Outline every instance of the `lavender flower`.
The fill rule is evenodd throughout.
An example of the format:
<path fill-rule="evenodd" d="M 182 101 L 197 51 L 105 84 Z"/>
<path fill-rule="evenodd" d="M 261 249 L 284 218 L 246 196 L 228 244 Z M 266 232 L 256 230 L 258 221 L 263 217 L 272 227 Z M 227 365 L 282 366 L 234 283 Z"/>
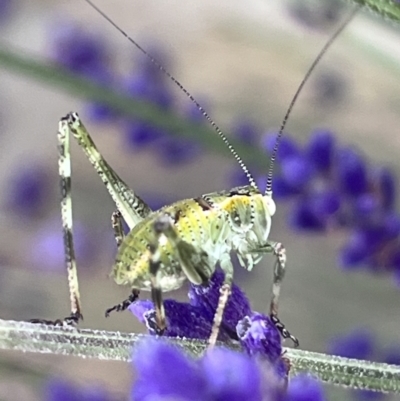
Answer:
<path fill-rule="evenodd" d="M 400 232 L 400 217 L 394 210 L 396 198 L 396 187 L 394 175 L 389 169 L 370 167 L 363 156 L 351 147 L 339 147 L 332 132 L 319 129 L 312 133 L 307 144 L 302 148 L 287 136 L 283 137 L 277 160 L 280 164 L 280 170 L 274 175 L 273 188 L 275 199 L 294 199 L 289 218 L 289 225 L 297 231 L 325 232 L 334 228 L 347 229 L 348 237 L 338 256 L 339 265 L 346 269 L 364 266 L 373 271 L 388 269 L 394 270 L 395 277 L 400 277 L 400 251 L 398 247 Z M 264 146 L 268 153 L 272 151 L 276 138 L 276 134 L 267 134 L 263 140 Z M 263 184 L 264 180 L 259 178 L 258 183 Z"/>
<path fill-rule="evenodd" d="M 13 0 L 0 0 L 0 24 L 4 24 L 9 21 L 9 19 L 12 15 L 16 6 L 16 2 Z"/>
<path fill-rule="evenodd" d="M 326 400 L 321 383 L 312 377 L 306 374 L 302 374 L 295 377 L 290 381 L 287 392 L 284 398 L 285 401 L 322 401 Z"/>
<path fill-rule="evenodd" d="M 90 77 L 93 71 L 98 71 L 100 67 L 104 67 L 108 64 L 109 56 L 109 48 L 101 35 L 90 32 L 82 27 L 78 24 L 70 21 L 59 21 L 51 28 L 51 36 L 50 55 L 53 60 L 68 69 L 74 72 L 83 74 Z"/>
<path fill-rule="evenodd" d="M 24 166 L 20 166 L 17 171 L 14 172 L 9 181 L 9 187 L 7 191 L 6 204 L 16 215 L 27 217 L 37 217 L 44 209 L 46 205 L 45 203 L 50 185 L 49 177 L 42 166 L 34 163 Z"/>
<path fill-rule="evenodd" d="M 34 266 L 40 269 L 63 272 L 65 268 L 65 261 L 64 248 L 59 219 L 51 219 L 43 224 L 34 238 L 31 244 L 30 251 L 30 258 Z M 94 263 L 97 253 L 93 233 L 88 236 L 87 228 L 81 222 L 74 222 L 74 241 L 76 256 L 81 266 L 88 266 Z"/>
<path fill-rule="evenodd" d="M 272 400 L 277 400 L 282 393 L 286 382 L 275 374 L 267 361 L 252 358 L 245 354 L 222 348 L 216 348 L 206 354 L 198 360 L 193 360 L 180 349 L 159 339 L 144 341 L 133 354 L 133 363 L 138 377 L 132 388 L 132 399 L 139 401 L 153 399 L 161 400 L 200 401 L 254 401 L 263 400 L 266 395 Z"/>
<path fill-rule="evenodd" d="M 247 298 L 243 292 L 237 285 L 233 285 L 231 295 L 225 309 L 218 339 L 227 342 L 237 339 L 249 356 L 256 357 L 267 361 L 279 377 L 286 377 L 288 370 L 287 362 L 282 356 L 281 335 L 269 317 L 258 313 L 252 312 Z M 165 300 L 164 304 L 167 320 L 167 327 L 164 333 L 166 336 L 202 339 L 208 339 L 211 333 L 215 311 L 218 303 L 219 289 L 223 280 L 223 271 L 217 270 L 206 286 L 191 285 L 189 292 L 189 303 L 180 302 L 170 299 Z M 150 334 L 156 334 L 155 312 L 153 302 L 146 300 L 138 300 L 128 308 L 142 323 L 146 324 Z"/>
<path fill-rule="evenodd" d="M 374 354 L 374 349 L 376 346 L 375 339 L 371 331 L 363 328 L 357 328 L 346 334 L 332 339 L 328 347 L 329 353 L 331 354 L 349 358 L 364 359 L 371 359 Z"/>
<path fill-rule="evenodd" d="M 76 386 L 65 380 L 57 378 L 51 378 L 46 385 L 44 393 L 44 397 L 45 401 L 112 401 L 116 399 L 102 387 L 98 385 L 94 385 L 83 387 Z"/>

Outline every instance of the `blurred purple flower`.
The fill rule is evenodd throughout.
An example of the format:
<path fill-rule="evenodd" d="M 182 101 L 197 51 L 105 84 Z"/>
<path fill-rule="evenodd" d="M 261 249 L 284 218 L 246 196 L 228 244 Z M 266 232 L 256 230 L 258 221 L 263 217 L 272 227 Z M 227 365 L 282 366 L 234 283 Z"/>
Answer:
<path fill-rule="evenodd" d="M 165 82 L 160 82 L 160 80 L 155 80 L 153 76 L 141 73 L 142 74 L 134 74 L 125 78 L 122 84 L 122 90 L 132 97 L 148 101 L 164 109 L 170 109 L 173 105 L 173 96 L 169 88 Z"/>
<path fill-rule="evenodd" d="M 364 328 L 356 328 L 347 333 L 336 337 L 331 340 L 328 345 L 328 352 L 332 353 L 332 354 L 350 358 L 360 359 L 387 363 L 392 364 L 400 364 L 400 349 L 398 345 L 393 345 L 383 350 L 379 347 L 375 336 L 372 331 Z M 378 392 L 363 390 L 354 390 L 351 392 L 357 400 L 376 400 L 385 397 L 385 394 Z"/>
<path fill-rule="evenodd" d="M 311 202 L 305 197 L 297 200 L 289 214 L 289 224 L 293 229 L 300 230 L 307 230 L 315 232 L 321 232 L 325 231 L 326 227 L 325 221 L 321 215 L 315 213 L 315 212 L 312 208 Z"/>
<path fill-rule="evenodd" d="M 245 144 L 251 146 L 257 146 L 259 141 L 260 136 L 258 127 L 252 122 L 248 120 L 243 120 L 241 119 L 236 121 L 233 125 L 233 135 L 236 139 Z"/>
<path fill-rule="evenodd" d="M 304 188 L 309 182 L 313 175 L 313 170 L 311 165 L 307 159 L 302 156 L 298 155 L 296 156 L 288 156 L 283 159 L 281 163 L 281 176 L 285 181 L 289 187 L 296 189 Z"/>
<path fill-rule="evenodd" d="M 9 185 L 6 195 L 6 204 L 9 209 L 20 216 L 29 217 L 35 217 L 43 211 L 45 207 L 49 189 L 51 184 L 46 169 L 40 165 L 32 163 L 32 164 L 24 166 L 20 166 L 15 170 L 10 178 Z"/>
<path fill-rule="evenodd" d="M 376 344 L 375 337 L 371 331 L 363 328 L 357 328 L 348 333 L 337 337 L 331 340 L 328 346 L 328 352 L 331 354 L 349 358 L 362 359 L 367 359 L 372 360 L 374 356 Z"/>
<path fill-rule="evenodd" d="M 157 156 L 157 160 L 166 166 L 174 166 L 179 165 L 193 161 L 193 159 L 201 153 L 201 149 L 200 145 L 193 141 L 189 139 L 182 138 L 169 136 L 164 136 L 157 145 L 156 149 Z"/>
<path fill-rule="evenodd" d="M 307 144 L 302 148 L 290 138 L 283 136 L 277 159 L 278 163 L 272 186 L 276 199 L 293 199 L 292 208 L 288 215 L 290 227 L 297 231 L 324 232 L 330 229 L 338 228 L 347 230 L 348 237 L 338 255 L 339 265 L 347 270 L 363 266 L 372 272 L 393 271 L 396 280 L 400 281 L 400 216 L 394 213 L 396 198 L 396 182 L 393 172 L 386 168 L 375 168 L 369 166 L 366 159 L 352 147 L 339 147 L 331 130 L 318 129 L 311 134 Z M 264 137 L 265 150 L 271 154 L 277 136 L 269 134 Z M 261 187 L 265 188 L 265 177 L 257 180 Z"/>
<path fill-rule="evenodd" d="M 289 157 L 294 157 L 300 155 L 300 149 L 297 143 L 284 132 L 280 140 L 279 147 L 277 154 L 277 162 L 281 162 Z M 262 139 L 262 143 L 263 147 L 268 154 L 271 154 L 273 150 L 276 143 L 277 136 L 277 132 L 267 132 Z"/>
<path fill-rule="evenodd" d="M 352 148 L 342 148 L 337 150 L 335 161 L 335 174 L 339 187 L 344 193 L 354 197 L 364 194 L 368 190 L 367 169 L 366 161 Z"/>
<path fill-rule="evenodd" d="M 333 134 L 330 130 L 318 129 L 312 132 L 309 139 L 308 143 L 306 147 L 306 155 L 311 163 L 313 164 L 316 169 L 322 172 L 328 172 L 332 167 L 334 154 L 336 142 Z"/>
<path fill-rule="evenodd" d="M 200 124 L 206 123 L 206 119 L 202 112 L 198 109 L 197 105 L 190 101 L 188 102 L 184 101 L 183 111 L 183 115 L 187 117 L 190 121 L 199 123 Z M 195 96 L 196 99 L 201 106 L 206 110 L 210 109 L 208 100 L 207 100 L 201 96 Z"/>
<path fill-rule="evenodd" d="M 387 363 L 388 364 L 399 365 L 400 367 L 400 344 L 394 344 L 385 348 L 382 352 L 383 356 L 382 358 L 383 362 Z"/>
<path fill-rule="evenodd" d="M 65 258 L 61 222 L 57 220 L 53 219 L 44 224 L 39 230 L 33 240 L 30 248 L 31 254 L 31 260 L 36 268 L 40 269 L 44 269 L 52 271 L 65 271 Z M 83 224 L 75 221 L 73 229 L 75 252 L 78 263 L 82 266 L 88 266 L 92 264 L 96 257 L 96 249 L 95 242 L 92 235 Z"/>
<path fill-rule="evenodd" d="M 394 175 L 392 171 L 386 168 L 381 168 L 376 171 L 373 174 L 372 180 L 373 184 L 372 185 L 376 188 L 375 192 L 379 195 L 382 206 L 386 211 L 391 211 L 395 207 L 396 197 L 396 180 Z"/>
<path fill-rule="evenodd" d="M 63 379 L 55 378 L 51 378 L 46 384 L 44 391 L 44 397 L 45 401 L 112 401 L 116 399 L 102 387 L 98 385 L 91 385 L 83 387 L 79 387 Z"/>
<path fill-rule="evenodd" d="M 322 386 L 322 384 L 311 376 L 305 374 L 301 374 L 296 376 L 290 380 L 287 392 L 282 399 L 285 401 L 325 401 L 326 399 Z"/>
<path fill-rule="evenodd" d="M 251 358 L 245 354 L 222 348 L 215 348 L 196 360 L 192 359 L 180 349 L 159 339 L 152 339 L 142 342 L 133 354 L 133 363 L 138 377 L 132 388 L 132 398 L 138 401 L 153 399 L 161 400 L 200 401 L 262 401 L 266 395 L 274 394 L 275 398 L 269 397 L 270 401 L 279 400 L 278 395 L 282 395 L 285 381 L 275 375 L 269 368 L 268 362 Z"/>
<path fill-rule="evenodd" d="M 3 23 L 9 22 L 8 21 L 12 15 L 14 10 L 16 7 L 16 1 L 14 0 L 0 0 L 0 24 L 5 24 Z"/>
<path fill-rule="evenodd" d="M 78 24 L 70 21 L 58 21 L 51 26 L 51 32 L 50 55 L 53 60 L 69 70 L 89 76 L 94 72 L 98 71 L 99 67 L 104 67 L 108 64 L 109 58 L 109 49 L 102 35 L 89 31 Z"/>
<path fill-rule="evenodd" d="M 152 123 L 137 121 L 127 121 L 125 124 L 125 134 L 124 138 L 129 150 L 134 151 L 141 150 L 146 147 L 157 143 L 163 138 L 168 135 L 165 131 L 151 124 Z"/>

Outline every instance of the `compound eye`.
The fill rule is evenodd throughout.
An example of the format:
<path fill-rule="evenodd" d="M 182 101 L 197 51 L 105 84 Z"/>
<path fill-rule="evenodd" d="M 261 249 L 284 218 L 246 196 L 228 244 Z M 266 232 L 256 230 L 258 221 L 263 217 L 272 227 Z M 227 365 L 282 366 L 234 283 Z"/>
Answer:
<path fill-rule="evenodd" d="M 271 216 L 273 216 L 275 214 L 276 210 L 276 205 L 272 197 L 267 195 L 264 199 L 265 199 L 266 206 L 268 211 L 270 215 Z"/>

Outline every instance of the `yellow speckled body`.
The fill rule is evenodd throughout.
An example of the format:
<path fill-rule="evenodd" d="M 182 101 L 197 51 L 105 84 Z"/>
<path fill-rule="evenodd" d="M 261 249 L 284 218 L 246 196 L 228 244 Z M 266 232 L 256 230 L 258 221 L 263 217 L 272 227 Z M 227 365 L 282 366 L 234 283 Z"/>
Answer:
<path fill-rule="evenodd" d="M 229 191 L 211 193 L 194 199 L 181 200 L 152 213 L 134 227 L 125 238 L 118 251 L 112 274 L 118 284 L 125 284 L 138 289 L 151 290 L 151 277 L 149 271 L 149 260 L 150 256 L 149 245 L 156 242 L 156 236 L 154 230 L 154 223 L 159 216 L 167 214 L 171 217 L 174 229 L 179 239 L 189 244 L 198 253 L 205 252 L 208 263 L 202 263 L 202 280 L 206 281 L 211 277 L 216 265 L 223 256 L 229 256 L 231 251 L 236 252 L 242 265 L 249 270 L 261 259 L 260 252 L 255 252 L 266 245 L 271 223 L 271 217 L 276 209 L 270 197 L 262 194 L 252 186 L 234 188 Z M 200 284 L 186 275 L 176 254 L 174 245 L 167 241 L 160 246 L 160 257 L 161 267 L 158 273 L 158 278 L 162 292 L 178 289 L 187 278 L 196 284 Z"/>

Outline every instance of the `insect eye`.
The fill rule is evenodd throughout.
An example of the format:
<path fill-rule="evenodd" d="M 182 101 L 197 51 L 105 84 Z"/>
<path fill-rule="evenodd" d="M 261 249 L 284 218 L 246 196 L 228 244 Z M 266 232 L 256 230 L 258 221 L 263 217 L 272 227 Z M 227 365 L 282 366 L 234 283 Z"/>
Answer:
<path fill-rule="evenodd" d="M 273 216 L 275 214 L 276 210 L 276 205 L 274 201 L 271 196 L 266 195 L 268 196 L 264 196 L 264 201 L 267 209 L 270 215 L 271 216 Z"/>

